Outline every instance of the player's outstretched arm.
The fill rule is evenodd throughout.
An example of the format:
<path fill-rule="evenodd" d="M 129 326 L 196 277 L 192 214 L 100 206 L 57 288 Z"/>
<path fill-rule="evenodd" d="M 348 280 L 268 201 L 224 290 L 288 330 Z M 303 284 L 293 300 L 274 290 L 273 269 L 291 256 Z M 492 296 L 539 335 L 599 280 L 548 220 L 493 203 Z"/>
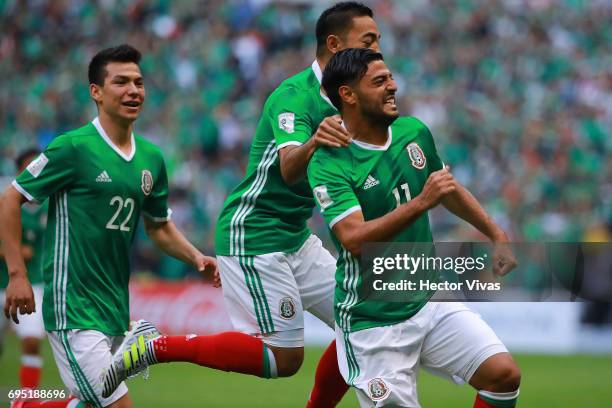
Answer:
<path fill-rule="evenodd" d="M 493 242 L 497 244 L 495 248 L 493 267 L 493 272 L 498 275 L 503 276 L 517 266 L 517 262 L 509 247 L 503 244 L 508 243 L 508 238 L 506 234 L 487 213 L 473 195 L 464 187 L 456 182 L 456 188 L 454 192 L 445 196 L 442 200 L 442 204 L 451 212 L 466 221 L 472 225 L 486 236 Z"/>
<path fill-rule="evenodd" d="M 455 190 L 455 181 L 446 168 L 431 174 L 421 192 L 418 196 L 385 215 L 376 219 L 365 221 L 361 211 L 356 211 L 335 224 L 332 228 L 335 235 L 345 248 L 355 256 L 360 256 L 362 245 L 367 242 L 384 242 L 392 239 L 429 209 L 437 205 L 444 196 L 451 193 Z"/>
<path fill-rule="evenodd" d="M 171 220 L 162 222 L 157 222 L 145 217 L 144 219 L 145 229 L 148 235 L 155 243 L 159 248 L 169 255 L 191 265 L 202 274 L 213 273 L 214 285 L 220 287 L 220 279 L 216 259 L 203 254 L 189 242 L 189 240 L 185 237 Z"/>
<path fill-rule="evenodd" d="M 482 207 L 473 195 L 464 187 L 457 182 L 456 190 L 451 194 L 449 194 L 442 199 L 442 204 L 451 212 L 469 223 L 489 238 L 492 242 L 505 242 L 507 239 L 505 232 L 498 226 Z"/>
<path fill-rule="evenodd" d="M 35 310 L 35 303 L 32 288 L 28 278 L 27 271 L 22 251 L 21 241 L 22 237 L 21 206 L 27 199 L 12 186 L 9 186 L 0 199 L 0 221 L 3 226 L 0 230 L 0 239 L 5 260 L 7 265 L 9 278 L 9 283 L 6 290 L 6 298 L 4 308 L 4 313 L 8 319 L 10 317 L 17 323 L 19 323 L 18 312 L 22 314 L 32 314 Z"/>
<path fill-rule="evenodd" d="M 320 124 L 317 130 L 311 138 L 307 142 L 300 146 L 290 145 L 279 150 L 280 169 L 284 182 L 289 185 L 294 185 L 306 177 L 307 166 L 315 151 L 319 146 L 341 147 L 345 147 L 349 145 L 351 139 L 345 128 L 341 126 L 341 118 L 338 114 L 324 119 Z"/>

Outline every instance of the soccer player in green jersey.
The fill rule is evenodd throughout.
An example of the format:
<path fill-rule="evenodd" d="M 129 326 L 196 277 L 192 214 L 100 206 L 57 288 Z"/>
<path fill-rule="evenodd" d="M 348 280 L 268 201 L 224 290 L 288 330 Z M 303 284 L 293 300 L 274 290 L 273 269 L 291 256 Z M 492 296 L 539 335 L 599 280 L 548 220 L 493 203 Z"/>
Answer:
<path fill-rule="evenodd" d="M 416 382 L 419 365 L 448 378 L 470 383 L 478 392 L 475 407 L 514 407 L 521 375 L 507 349 L 483 320 L 462 304 L 446 302 L 394 302 L 374 299 L 363 286 L 372 272 L 361 271 L 359 261 L 363 244 L 369 242 L 432 242 L 427 211 L 440 203 L 456 215 L 469 222 L 494 242 L 507 242 L 506 235 L 485 212 L 474 197 L 455 180 L 438 156 L 432 135 L 424 124 L 412 117 L 399 117 L 395 96 L 397 87 L 380 54 L 370 50 L 350 49 L 337 53 L 327 65 L 322 82 L 327 95 L 341 113 L 344 125 L 354 139 L 347 149 L 322 148 L 315 153 L 308 167 L 309 181 L 319 207 L 330 229 L 339 254 L 337 265 L 335 301 L 336 336 L 340 369 L 347 383 L 357 388 L 360 404 L 364 407 L 419 407 Z M 504 275 L 516 265 L 513 254 L 499 244 L 494 256 L 494 272 Z"/>
<path fill-rule="evenodd" d="M 21 252 L 29 272 L 29 277 L 37 303 L 42 303 L 43 290 L 42 279 L 42 258 L 43 236 L 46 224 L 47 210 L 47 201 L 41 205 L 29 204 L 24 205 L 21 210 L 22 224 L 22 239 Z M 38 312 L 23 316 L 19 324 L 12 323 L 12 327 L 20 340 L 22 349 L 21 364 L 19 375 L 21 389 L 25 391 L 35 389 L 39 386 L 43 362 L 40 352 L 41 342 L 45 335 L 42 313 L 39 309 Z M 20 174 L 30 162 L 37 157 L 40 151 L 36 149 L 28 149 L 21 153 L 15 161 L 17 170 Z M 8 283 L 8 275 L 1 249 L 0 252 L 0 304 L 4 304 L 5 290 Z M 0 353 L 1 353 L 4 333 L 9 320 L 0 318 Z"/>
<path fill-rule="evenodd" d="M 306 226 L 315 203 L 305 177 L 307 165 L 314 152 L 322 146 L 345 148 L 349 141 L 348 135 L 338 124 L 337 112 L 320 88 L 322 70 L 335 52 L 350 47 L 379 48 L 380 33 L 369 8 L 357 2 L 343 2 L 330 7 L 321 14 L 316 25 L 317 49 L 316 59 L 307 69 L 283 82 L 269 97 L 265 104 L 254 137 L 245 177 L 227 198 L 218 220 L 216 235 L 216 249 L 226 305 L 235 329 L 260 338 L 274 353 L 276 371 L 279 376 L 289 376 L 297 372 L 303 361 L 304 333 L 303 311 L 307 310 L 332 328 L 333 322 L 333 277 L 335 260 Z M 335 406 L 347 390 L 337 369 L 336 344 L 332 343 L 321 359 L 308 405 L 314 407 Z"/>
<path fill-rule="evenodd" d="M 21 235 L 20 205 L 27 201 L 43 201 L 49 197 L 48 224 L 45 235 L 43 269 L 45 288 L 42 308 L 45 326 L 62 380 L 73 395 L 91 407 L 130 407 L 131 403 L 124 382 L 109 397 L 102 397 L 102 378 L 112 359 L 112 351 L 120 346 L 129 323 L 128 283 L 130 274 L 129 251 L 141 213 L 149 237 L 165 252 L 191 265 L 200 272 L 216 272 L 215 258 L 205 256 L 186 239 L 170 219 L 171 210 L 167 207 L 168 183 L 165 165 L 160 148 L 133 133 L 134 123 L 140 114 L 145 98 L 145 88 L 139 65 L 141 53 L 128 44 L 100 51 L 89 63 L 90 94 L 98 109 L 98 117 L 83 127 L 59 136 L 22 172 L 5 192 L 0 205 L 1 238 L 10 278 L 6 293 L 5 314 L 17 322 L 17 313 L 34 313 L 36 305 L 20 249 Z M 153 328 L 137 325 L 140 334 L 150 336 L 159 335 Z M 24 407 L 36 407 L 39 402 L 26 402 Z M 66 403 L 76 405 L 74 400 Z"/>

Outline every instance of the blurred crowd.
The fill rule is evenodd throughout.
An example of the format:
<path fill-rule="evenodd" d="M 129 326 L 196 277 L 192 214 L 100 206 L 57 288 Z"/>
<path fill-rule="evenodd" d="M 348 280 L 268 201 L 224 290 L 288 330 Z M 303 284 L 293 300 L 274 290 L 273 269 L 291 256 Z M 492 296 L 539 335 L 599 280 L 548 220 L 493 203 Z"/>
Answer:
<path fill-rule="evenodd" d="M 382 51 L 399 84 L 401 113 L 416 116 L 430 126 L 441 156 L 459 180 L 466 185 L 516 241 L 609 241 L 612 222 L 612 61 L 612 0 L 410 0 L 369 2 L 382 33 Z M 212 253 L 216 217 L 226 196 L 243 175 L 258 115 L 268 94 L 284 79 L 308 67 L 314 58 L 316 18 L 332 2 L 247 0 L 155 1 L 99 0 L 95 2 L 80 0 L 0 0 L 0 176 L 10 177 L 14 171 L 12 159 L 20 150 L 33 145 L 43 147 L 57 134 L 80 126 L 96 116 L 94 103 L 89 100 L 86 70 L 89 59 L 101 48 L 127 42 L 143 51 L 142 67 L 148 97 L 136 130 L 163 148 L 171 179 L 171 205 L 174 219 L 201 248 Z M 471 240 L 479 236 L 444 210 L 436 209 L 431 214 L 436 240 Z M 182 276 L 184 267 L 158 254 L 145 239 L 137 239 L 136 261 L 144 269 L 158 269 L 168 276 Z M 313 228 L 326 236 L 321 219 L 314 217 Z"/>

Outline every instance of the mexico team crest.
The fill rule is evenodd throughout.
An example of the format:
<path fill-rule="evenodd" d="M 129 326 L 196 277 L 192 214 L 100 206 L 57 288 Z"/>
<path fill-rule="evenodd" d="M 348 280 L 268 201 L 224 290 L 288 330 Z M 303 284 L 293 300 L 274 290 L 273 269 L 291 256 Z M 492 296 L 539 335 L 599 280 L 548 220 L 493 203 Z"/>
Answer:
<path fill-rule="evenodd" d="M 290 297 L 285 297 L 280 300 L 279 306 L 280 316 L 284 319 L 288 320 L 293 318 L 296 313 L 296 308 L 294 300 Z"/>
<path fill-rule="evenodd" d="M 375 378 L 370 380 L 368 384 L 368 389 L 370 397 L 373 401 L 378 401 L 386 398 L 389 394 L 389 389 L 385 383 L 381 378 Z"/>
<path fill-rule="evenodd" d="M 143 192 L 147 197 L 152 192 L 153 184 L 153 180 L 152 173 L 148 170 L 144 170 L 143 169 L 141 178 L 142 182 L 141 187 Z"/>
<path fill-rule="evenodd" d="M 413 166 L 414 167 L 420 170 L 424 168 L 426 164 L 426 159 L 424 154 L 422 150 L 419 145 L 415 142 L 409 144 L 406 148 L 407 150 Z"/>

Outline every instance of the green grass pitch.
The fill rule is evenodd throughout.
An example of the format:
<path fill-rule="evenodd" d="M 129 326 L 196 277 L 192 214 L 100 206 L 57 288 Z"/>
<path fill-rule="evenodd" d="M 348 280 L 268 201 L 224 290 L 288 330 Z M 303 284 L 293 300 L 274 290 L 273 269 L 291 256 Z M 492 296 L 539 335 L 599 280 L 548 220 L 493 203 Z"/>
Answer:
<path fill-rule="evenodd" d="M 188 364 L 165 364 L 152 367 L 150 379 L 145 381 L 140 376 L 128 382 L 131 396 L 135 407 L 221 407 L 225 408 L 236 407 L 254 408 L 259 407 L 304 407 L 311 386 L 316 363 L 323 350 L 319 348 L 307 348 L 304 365 L 296 376 L 287 379 L 265 380 L 243 375 L 221 372 Z M 556 407 L 584 407 L 597 408 L 612 407 L 612 356 L 561 356 L 515 355 L 523 374 L 519 407 Z M 426 408 L 449 407 L 471 407 L 475 392 L 468 386 L 457 386 L 421 371 L 418 385 L 422 406 Z M 8 390 L 16 388 L 18 383 L 17 374 L 19 357 L 17 340 L 10 334 L 4 346 L 4 352 L 0 359 L 0 407 L 6 406 Z M 46 390 L 63 388 L 48 345 L 45 340 L 44 353 L 45 365 L 41 388 Z M 343 400 L 339 407 L 354 407 L 358 405 L 352 390 Z"/>

